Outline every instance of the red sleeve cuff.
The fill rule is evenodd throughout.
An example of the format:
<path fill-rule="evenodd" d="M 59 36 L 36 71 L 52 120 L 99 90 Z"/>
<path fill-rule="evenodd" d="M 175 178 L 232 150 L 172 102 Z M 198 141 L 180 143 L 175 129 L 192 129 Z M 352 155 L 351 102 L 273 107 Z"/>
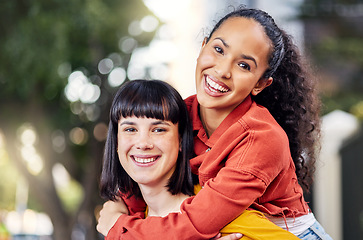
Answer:
<path fill-rule="evenodd" d="M 127 230 L 127 229 L 123 227 L 123 222 L 127 215 L 126 214 L 122 214 L 117 220 L 116 222 L 109 231 L 106 237 L 105 236 L 105 240 L 117 240 L 121 239 L 121 234 L 125 233 Z"/>

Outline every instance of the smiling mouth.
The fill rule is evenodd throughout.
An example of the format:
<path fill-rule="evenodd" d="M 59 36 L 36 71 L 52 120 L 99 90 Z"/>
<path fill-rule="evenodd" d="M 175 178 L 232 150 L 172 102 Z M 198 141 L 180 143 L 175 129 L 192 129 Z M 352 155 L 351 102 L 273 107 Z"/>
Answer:
<path fill-rule="evenodd" d="M 146 158 L 136 157 L 134 156 L 133 158 L 135 162 L 143 164 L 148 163 L 150 163 L 156 161 L 158 157 L 152 157 Z"/>
<path fill-rule="evenodd" d="M 208 87 L 212 92 L 219 93 L 225 93 L 229 91 L 229 89 L 225 87 L 221 86 L 221 85 L 214 81 L 208 76 L 206 74 L 205 79 L 206 83 Z"/>

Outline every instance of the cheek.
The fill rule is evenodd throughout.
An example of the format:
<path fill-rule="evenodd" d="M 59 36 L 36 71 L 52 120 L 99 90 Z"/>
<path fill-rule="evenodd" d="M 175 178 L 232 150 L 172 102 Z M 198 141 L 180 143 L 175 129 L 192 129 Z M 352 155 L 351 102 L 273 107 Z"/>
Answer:
<path fill-rule="evenodd" d="M 156 145 L 161 147 L 163 152 L 170 155 L 176 155 L 176 158 L 178 155 L 180 146 L 180 142 L 178 137 L 174 136 L 175 137 L 166 138 L 161 141 L 158 141 L 158 143 L 156 143 Z"/>
<path fill-rule="evenodd" d="M 117 150 L 120 157 L 120 154 L 124 154 L 126 152 L 131 148 L 132 144 L 132 140 L 124 137 L 120 137 L 120 136 L 118 137 Z"/>
<path fill-rule="evenodd" d="M 118 142 L 117 149 L 117 153 L 119 161 L 123 168 L 128 172 L 128 155 L 132 146 L 128 141 L 122 140 Z"/>
<path fill-rule="evenodd" d="M 197 60 L 197 68 L 204 68 L 212 65 L 214 61 L 214 59 L 213 55 L 208 53 L 209 52 L 203 51 L 202 51 L 199 56 Z"/>
<path fill-rule="evenodd" d="M 179 139 L 176 139 L 174 143 L 172 149 L 174 155 L 175 153 L 175 157 L 177 158 L 179 154 L 179 152 L 181 148 L 180 142 Z"/>

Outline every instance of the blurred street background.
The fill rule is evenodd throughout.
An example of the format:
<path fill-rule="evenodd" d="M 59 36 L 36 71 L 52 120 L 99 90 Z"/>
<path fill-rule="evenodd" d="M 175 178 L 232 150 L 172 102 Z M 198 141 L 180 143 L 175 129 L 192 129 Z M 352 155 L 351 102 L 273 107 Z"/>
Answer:
<path fill-rule="evenodd" d="M 196 61 L 202 41 L 222 15 L 241 5 L 263 9 L 275 18 L 276 22 L 291 35 L 307 59 L 319 81 L 319 90 L 323 105 L 321 114 L 323 133 L 321 151 L 312 192 L 306 195 L 316 217 L 335 240 L 363 239 L 363 133 L 362 129 L 363 111 L 363 1 L 359 0 L 254 0 L 56 0 L 1 0 L 0 5 L 0 240 L 69 240 L 94 240 L 103 238 L 95 229 L 98 212 L 104 202 L 99 196 L 98 185 L 108 121 L 108 112 L 114 94 L 123 82 L 142 78 L 168 81 L 185 97 L 195 93 L 194 74 Z"/>

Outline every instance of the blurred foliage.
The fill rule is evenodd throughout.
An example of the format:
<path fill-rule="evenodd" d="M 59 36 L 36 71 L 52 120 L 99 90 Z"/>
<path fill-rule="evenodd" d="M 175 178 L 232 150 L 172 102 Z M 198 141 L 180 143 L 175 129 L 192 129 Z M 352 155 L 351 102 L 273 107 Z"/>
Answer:
<path fill-rule="evenodd" d="M 71 180 L 67 187 L 61 188 L 57 191 L 60 197 L 63 201 L 66 211 L 70 212 L 70 213 L 74 212 L 78 209 L 79 205 L 81 202 L 83 194 L 83 190 L 81 185 L 77 181 Z"/>
<path fill-rule="evenodd" d="M 16 176 L 8 163 L 11 162 L 28 181 L 30 189 L 30 205 L 47 213 L 52 220 L 55 230 L 55 239 L 69 239 L 73 226 L 81 226 L 85 233 L 86 239 L 96 239 L 94 212 L 96 205 L 101 203 L 98 192 L 98 178 L 100 173 L 104 142 L 96 140 L 92 134 L 97 123 L 107 123 L 109 106 L 115 89 L 107 85 L 107 76 L 99 73 L 97 67 L 99 61 L 116 52 L 122 59 L 121 67 L 126 69 L 131 55 L 122 52 L 119 47 L 119 40 L 127 36 L 130 22 L 139 20 L 150 13 L 141 0 L 12 0 L 0 2 L 0 129 L 4 137 L 4 145 L 8 155 L 6 159 L 1 154 L 1 179 L 8 179 L 0 184 L 1 195 L 0 200 L 0 208 L 14 208 L 14 196 L 9 189 L 15 189 L 14 184 Z M 82 71 L 92 82 L 100 87 L 102 96 L 93 104 L 76 103 L 79 107 L 97 109 L 100 116 L 92 121 L 81 115 L 76 115 L 72 113 L 70 104 L 63 94 L 69 74 L 76 70 Z M 43 170 L 37 175 L 30 173 L 20 153 L 18 129 L 25 124 L 32 126 L 37 134 L 35 145 L 44 162 Z M 71 183 L 68 189 L 58 190 L 51 173 L 56 163 L 64 165 L 71 177 Z M 70 130 L 75 127 L 79 127 L 87 131 L 88 141 L 79 145 L 72 143 L 68 137 Z M 64 134 L 66 148 L 62 151 L 55 151 L 52 137 L 56 131 Z M 155 33 L 143 33 L 135 38 L 139 46 L 147 45 Z M 3 168 L 6 160 L 7 168 Z"/>
<path fill-rule="evenodd" d="M 0 167 L 1 171 L 0 178 L 0 192 L 1 190 L 0 199 L 0 209 L 12 210 L 15 209 L 15 197 L 16 193 L 15 193 L 14 189 L 16 189 L 16 181 L 19 177 L 19 174 L 14 167 L 15 166 L 11 164 L 5 149 L 4 149 L 0 147 Z"/>
<path fill-rule="evenodd" d="M 321 93 L 324 106 L 323 110 L 323 114 L 327 113 L 335 109 L 340 109 L 354 114 L 362 120 L 361 116 L 356 109 L 358 105 L 363 99 L 363 33 L 363 14 L 361 1 L 335 0 L 305 0 L 301 7 L 301 16 L 305 23 L 306 28 L 305 35 L 308 54 L 311 56 L 319 74 Z"/>
<path fill-rule="evenodd" d="M 318 44 L 314 50 L 316 52 L 318 60 L 327 60 L 323 58 L 325 58 L 328 56 L 335 59 L 343 58 L 343 60 L 348 61 L 354 62 L 359 65 L 363 66 L 363 48 L 362 39 L 357 36 L 352 36 L 348 38 L 340 37 L 342 38 L 327 38 L 323 40 L 320 44 Z"/>
<path fill-rule="evenodd" d="M 351 111 L 354 115 L 358 117 L 358 119 L 363 120 L 363 101 L 359 101 L 359 102 L 351 107 Z"/>

